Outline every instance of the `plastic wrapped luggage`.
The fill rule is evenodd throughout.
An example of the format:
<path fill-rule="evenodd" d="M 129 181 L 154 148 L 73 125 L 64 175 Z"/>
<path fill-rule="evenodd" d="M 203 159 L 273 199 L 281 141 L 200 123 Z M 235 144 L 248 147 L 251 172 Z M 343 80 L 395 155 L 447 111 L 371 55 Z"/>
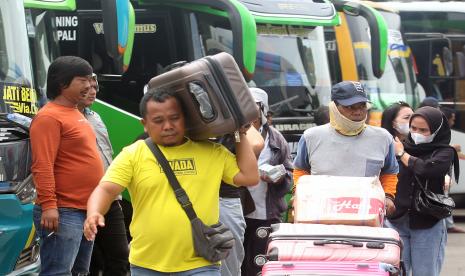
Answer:
<path fill-rule="evenodd" d="M 364 275 L 381 276 L 398 275 L 398 269 L 388 264 L 373 262 L 284 262 L 277 261 L 266 263 L 262 269 L 262 276 L 283 275 L 321 275 L 319 276 L 328 275 L 348 276 L 355 275 Z"/>
<path fill-rule="evenodd" d="M 272 231 L 269 237 L 266 256 L 256 256 L 256 264 L 263 264 L 267 261 L 328 261 L 333 262 L 348 261 L 377 262 L 386 263 L 394 266 L 400 269 L 400 257 L 402 244 L 398 233 L 394 229 L 388 228 L 361 226 L 337 225 L 311 224 L 296 224 L 283 223 L 271 225 Z"/>
<path fill-rule="evenodd" d="M 346 225 L 362 225 L 379 227 L 383 225 L 385 204 L 385 196 L 384 191 L 377 177 L 350 177 L 317 175 L 307 175 L 299 178 L 295 192 L 294 207 L 294 222 L 299 223 L 343 224 Z"/>
<path fill-rule="evenodd" d="M 154 77 L 149 81 L 148 88 L 167 88 L 174 91 L 182 103 L 186 121 L 187 134 L 191 139 L 200 140 L 216 137 L 231 133 L 254 120 L 258 117 L 258 108 L 253 98 L 238 66 L 231 55 L 223 52 L 218 54 L 202 58 L 189 63 L 178 63 L 179 66 L 173 64 L 174 69 Z"/>

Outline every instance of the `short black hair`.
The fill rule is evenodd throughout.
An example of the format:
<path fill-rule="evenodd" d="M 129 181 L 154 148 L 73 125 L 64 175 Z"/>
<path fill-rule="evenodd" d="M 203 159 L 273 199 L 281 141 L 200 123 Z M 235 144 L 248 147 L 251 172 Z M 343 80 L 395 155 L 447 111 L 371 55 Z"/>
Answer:
<path fill-rule="evenodd" d="M 314 116 L 314 123 L 318 126 L 326 124 L 330 122 L 329 113 L 329 107 L 325 105 L 322 105 L 315 111 Z"/>
<path fill-rule="evenodd" d="M 448 107 L 441 106 L 440 109 L 444 114 L 448 120 L 451 119 L 453 114 L 456 114 L 456 110 L 452 108 Z"/>
<path fill-rule="evenodd" d="M 148 101 L 152 100 L 156 102 L 161 103 L 165 102 L 167 99 L 172 98 L 176 99 L 182 110 L 181 102 L 176 95 L 174 91 L 164 88 L 151 88 L 145 93 L 140 102 L 139 107 L 140 114 L 142 118 L 146 118 L 145 117 L 147 113 L 147 105 Z"/>
<path fill-rule="evenodd" d="M 383 111 L 381 121 L 381 127 L 385 129 L 394 137 L 396 136 L 396 132 L 397 132 L 393 127 L 393 122 L 394 120 L 397 116 L 401 108 L 406 107 L 411 108 L 411 107 L 408 103 L 399 101 L 401 102 L 394 103 L 389 106 Z"/>
<path fill-rule="evenodd" d="M 50 65 L 48 69 L 47 78 L 47 97 L 52 100 L 59 96 L 61 93 L 62 89 L 68 87 L 72 81 L 76 77 L 90 77 L 93 71 L 91 65 L 85 60 L 79 57 L 75 56 L 61 56 L 54 60 Z"/>

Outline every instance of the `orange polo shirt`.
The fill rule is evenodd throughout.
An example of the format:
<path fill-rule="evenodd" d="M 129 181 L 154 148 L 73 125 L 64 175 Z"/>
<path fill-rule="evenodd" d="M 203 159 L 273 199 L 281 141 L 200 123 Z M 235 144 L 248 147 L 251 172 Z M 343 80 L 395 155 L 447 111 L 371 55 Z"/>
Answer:
<path fill-rule="evenodd" d="M 97 148 L 96 137 L 89 123 L 77 108 L 67 107 L 50 102 L 43 107 L 33 119 L 30 130 L 32 153 L 32 172 L 38 195 L 36 204 L 40 204 L 43 210 L 52 209 L 59 207 L 75 208 L 85 210 L 89 196 L 93 190 L 98 184 L 104 173 L 103 165 Z"/>

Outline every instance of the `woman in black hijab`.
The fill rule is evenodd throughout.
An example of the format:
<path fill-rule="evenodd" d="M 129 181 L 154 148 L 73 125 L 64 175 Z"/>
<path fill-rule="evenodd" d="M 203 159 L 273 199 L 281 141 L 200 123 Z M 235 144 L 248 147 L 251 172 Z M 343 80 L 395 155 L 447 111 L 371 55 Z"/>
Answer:
<path fill-rule="evenodd" d="M 446 118 L 440 110 L 430 107 L 421 107 L 410 117 L 410 132 L 407 138 L 403 143 L 396 137 L 395 142 L 396 155 L 399 159 L 400 168 L 398 178 L 397 192 L 395 201 L 396 211 L 386 224 L 397 230 L 400 235 L 404 245 L 402 254 L 407 272 L 412 271 L 412 276 L 439 276 L 443 261 L 446 239 L 446 229 L 444 219 L 440 219 L 415 211 L 413 204 L 414 193 L 417 188 L 415 175 L 422 184 L 428 183 L 428 190 L 438 194 L 444 194 L 444 176 L 449 173 L 452 165 L 457 179 L 459 174 L 458 159 L 455 149 L 450 146 L 451 132 Z"/>

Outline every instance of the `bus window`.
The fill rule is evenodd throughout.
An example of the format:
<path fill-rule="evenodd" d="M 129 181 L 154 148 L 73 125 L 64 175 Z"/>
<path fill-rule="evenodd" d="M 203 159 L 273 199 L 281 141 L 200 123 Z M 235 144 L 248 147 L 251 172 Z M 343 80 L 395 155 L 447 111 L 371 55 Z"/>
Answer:
<path fill-rule="evenodd" d="M 52 61 L 60 55 L 58 45 L 58 41 L 53 11 L 47 11 L 32 9 L 26 10 L 26 17 L 31 19 L 27 20 L 30 46 L 32 59 L 32 63 L 35 74 L 35 86 L 39 96 L 38 98 L 40 106 L 43 106 L 46 102 L 46 92 L 47 70 Z"/>
<path fill-rule="evenodd" d="M 227 18 L 215 16 L 203 13 L 193 13 L 192 15 L 197 19 L 196 21 L 198 25 L 198 32 L 200 39 L 201 46 L 200 53 L 203 56 L 208 55 L 212 55 L 221 52 L 226 52 L 233 55 L 233 37 L 229 22 Z"/>
<path fill-rule="evenodd" d="M 139 114 L 139 102 L 143 94 L 143 87 L 153 77 L 161 72 L 163 67 L 177 61 L 177 48 L 180 48 L 182 41 L 174 41 L 173 21 L 168 11 L 136 11 L 136 22 L 134 43 L 131 62 L 127 71 L 122 75 L 117 74 L 112 60 L 106 50 L 103 35 L 103 27 L 100 13 L 84 12 L 73 16 L 78 17 L 76 40 L 72 41 L 60 39 L 60 47 L 63 55 L 77 53 L 91 64 L 98 75 L 101 88 L 98 94 L 99 99 L 118 107 L 135 115 Z M 62 32 L 71 31 L 73 26 L 68 26 L 68 29 L 59 28 Z M 57 23 L 59 19 L 63 15 L 57 15 Z M 67 21 L 62 19 L 61 26 Z"/>
<path fill-rule="evenodd" d="M 358 72 L 360 81 L 364 84 L 369 94 L 370 99 L 373 103 L 375 109 L 382 110 L 390 104 L 400 100 L 407 102 L 414 107 L 418 100 L 414 90 L 416 81 L 412 71 L 410 50 L 403 40 L 400 30 L 400 16 L 394 12 L 379 11 L 387 23 L 388 27 L 388 58 L 383 75 L 379 78 L 375 77 L 372 70 L 371 59 L 371 49 L 368 22 L 362 17 L 347 16 L 347 20 L 352 38 L 353 42 Z"/>
<path fill-rule="evenodd" d="M 18 15 L 18 10 L 22 11 L 24 10 L 22 3 L 13 1 L 0 1 L 0 98 L 0 112 L 13 112 L 21 113 L 28 116 L 32 116 L 37 113 L 38 109 L 36 92 L 32 87 L 33 82 L 30 55 L 29 49 L 27 47 L 28 43 L 26 29 L 26 20 L 23 11 Z M 12 25 L 11 22 L 17 22 Z"/>
<path fill-rule="evenodd" d="M 330 100 L 330 89 L 331 83 L 324 39 L 323 27 L 309 28 L 286 26 L 257 25 L 258 32 L 257 43 L 257 59 L 254 77 L 254 81 L 257 86 L 268 92 L 270 108 L 276 117 L 292 117 L 307 116 L 322 104 L 327 104 Z"/>

